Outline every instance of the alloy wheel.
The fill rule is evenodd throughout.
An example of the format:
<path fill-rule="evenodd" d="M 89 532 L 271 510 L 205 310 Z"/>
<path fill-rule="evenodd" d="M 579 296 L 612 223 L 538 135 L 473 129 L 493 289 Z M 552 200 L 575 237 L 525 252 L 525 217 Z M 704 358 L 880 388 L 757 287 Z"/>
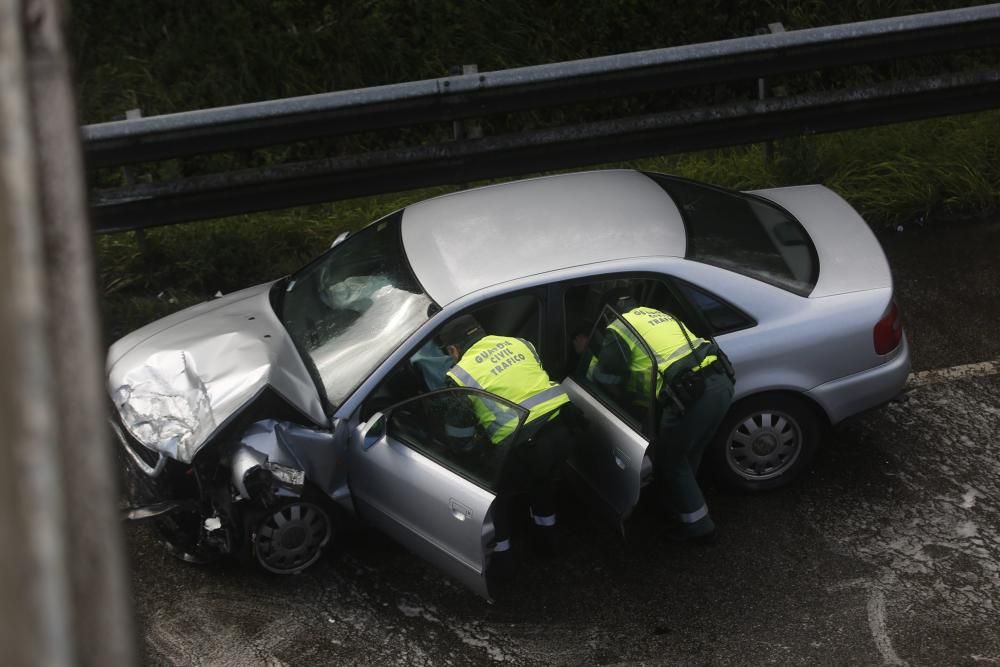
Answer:
<path fill-rule="evenodd" d="M 786 413 L 774 410 L 754 412 L 731 429 L 726 444 L 726 463 L 741 478 L 752 481 L 760 481 L 774 478 L 786 472 L 797 461 L 802 449 L 802 431 L 797 421 Z"/>
<path fill-rule="evenodd" d="M 330 522 L 325 512 L 315 504 L 304 502 L 295 502 L 280 506 L 262 521 L 254 535 L 254 549 L 258 562 L 266 569 L 277 574 L 292 574 L 307 568 L 318 560 L 323 548 L 330 539 L 331 531 Z"/>

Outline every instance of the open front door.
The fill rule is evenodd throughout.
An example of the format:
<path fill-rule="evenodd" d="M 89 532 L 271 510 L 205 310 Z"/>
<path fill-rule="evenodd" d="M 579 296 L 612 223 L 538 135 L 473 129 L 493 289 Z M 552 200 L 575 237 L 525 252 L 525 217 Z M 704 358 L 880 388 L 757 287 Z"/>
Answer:
<path fill-rule="evenodd" d="M 452 576 L 483 597 L 489 599 L 485 576 L 493 536 L 492 507 L 501 471 L 511 443 L 515 441 L 528 411 L 496 396 L 470 388 L 450 388 L 420 396 L 391 407 L 359 426 L 352 436 L 350 446 L 350 486 L 358 514 L 420 556 Z M 472 399 L 495 414 L 503 413 L 517 420 L 518 428 L 498 445 L 475 420 L 458 419 L 459 427 L 452 426 L 456 415 L 473 416 Z"/>
<path fill-rule="evenodd" d="M 623 524 L 638 502 L 641 488 L 651 474 L 651 464 L 645 456 L 653 430 L 656 364 L 651 351 L 630 325 L 610 308 L 606 308 L 592 328 L 586 350 L 581 356 L 580 364 L 562 384 L 575 406 L 583 411 L 588 421 L 588 435 L 574 450 L 569 465 L 594 495 L 599 505 L 623 532 Z M 632 364 L 634 354 L 649 356 L 650 364 Z M 632 335 L 628 343 L 622 336 L 608 330 L 613 323 L 616 330 Z M 635 367 L 645 367 L 649 369 L 636 374 Z M 610 366 L 620 372 L 608 373 Z"/>

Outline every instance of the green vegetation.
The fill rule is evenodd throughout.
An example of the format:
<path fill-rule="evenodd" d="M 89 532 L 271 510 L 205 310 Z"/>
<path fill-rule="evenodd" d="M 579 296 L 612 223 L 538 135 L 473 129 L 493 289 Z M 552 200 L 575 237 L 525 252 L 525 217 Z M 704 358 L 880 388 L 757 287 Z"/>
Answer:
<path fill-rule="evenodd" d="M 641 162 L 642 167 L 681 174 L 712 183 L 743 189 L 822 182 L 853 204 L 876 230 L 922 218 L 935 222 L 991 216 L 1000 206 L 1000 112 L 995 111 L 776 142 L 773 161 L 769 166 L 764 159 L 762 145 Z"/>
<path fill-rule="evenodd" d="M 451 66 L 475 61 L 484 71 L 747 35 L 775 20 L 793 29 L 965 6 L 973 2 L 898 0 L 827 2 L 815 0 L 722 0 L 645 2 L 636 0 L 529 3 L 507 0 L 457 2 L 453 0 L 296 0 L 147 3 L 138 12 L 133 2 L 74 2 L 81 110 L 85 123 L 108 120 L 135 106 L 147 115 L 440 76 Z M 993 215 L 1000 204 L 1000 112 L 991 112 L 776 142 L 770 162 L 759 145 L 639 161 L 628 165 L 741 189 L 823 182 L 849 200 L 877 230 L 921 218 L 934 222 Z M 340 230 L 353 229 L 413 201 L 449 191 L 439 188 L 147 231 L 142 249 L 134 233 L 99 237 L 96 246 L 108 339 L 193 302 L 284 275 L 325 249 Z M 358 150 L 391 143 L 413 143 L 448 129 L 428 128 L 428 134 L 401 132 L 394 136 L 368 137 L 171 163 L 158 167 L 157 176 L 180 176 L 215 169 L 233 159 L 257 164 L 311 156 L 327 150 Z M 599 117 L 610 111 L 636 113 L 666 108 L 677 101 L 653 96 L 600 105 L 486 120 L 487 133 Z M 801 81 L 827 88 L 870 80 L 875 74 L 901 76 L 919 72 L 925 61 L 791 78 L 777 82 L 793 92 Z M 932 64 L 968 68 L 995 62 L 995 53 L 950 55 Z M 713 101 L 716 90 L 692 90 L 687 102 Z M 103 174 L 98 182 L 115 182 L 119 175 Z M 749 95 L 749 86 L 729 91 Z"/>
<path fill-rule="evenodd" d="M 482 70 L 494 70 L 751 35 L 771 22 L 781 22 L 790 30 L 984 4 L 989 0 L 698 0 L 579 0 L 575 2 L 527 2 L 523 0 L 188 0 L 136 3 L 125 0 L 78 0 L 72 4 L 76 24 L 74 32 L 84 123 L 102 122 L 137 106 L 149 115 L 443 76 L 452 66 L 476 62 Z"/>

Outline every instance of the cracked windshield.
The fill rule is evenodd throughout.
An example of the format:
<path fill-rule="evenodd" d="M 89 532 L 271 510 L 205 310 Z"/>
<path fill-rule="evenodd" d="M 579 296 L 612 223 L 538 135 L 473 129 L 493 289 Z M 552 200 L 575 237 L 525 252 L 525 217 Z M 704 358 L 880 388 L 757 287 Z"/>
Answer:
<path fill-rule="evenodd" d="M 428 309 L 432 302 L 419 286 L 404 257 L 400 232 L 401 214 L 397 213 L 373 224 L 333 248 L 291 278 L 281 305 L 280 317 L 301 351 L 307 354 L 321 380 L 328 400 L 336 407 L 400 344 L 428 319 Z"/>

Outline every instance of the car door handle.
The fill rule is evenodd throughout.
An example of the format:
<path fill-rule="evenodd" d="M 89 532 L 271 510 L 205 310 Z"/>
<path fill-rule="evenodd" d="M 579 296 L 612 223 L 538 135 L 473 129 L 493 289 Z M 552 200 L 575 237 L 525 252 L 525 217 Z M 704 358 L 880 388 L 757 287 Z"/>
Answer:
<path fill-rule="evenodd" d="M 456 519 L 460 521 L 464 521 L 472 518 L 472 509 L 452 498 L 449 501 L 449 506 L 454 517 Z"/>
<path fill-rule="evenodd" d="M 629 459 L 621 450 L 615 448 L 614 453 L 614 457 L 616 465 L 622 470 L 626 469 Z"/>

